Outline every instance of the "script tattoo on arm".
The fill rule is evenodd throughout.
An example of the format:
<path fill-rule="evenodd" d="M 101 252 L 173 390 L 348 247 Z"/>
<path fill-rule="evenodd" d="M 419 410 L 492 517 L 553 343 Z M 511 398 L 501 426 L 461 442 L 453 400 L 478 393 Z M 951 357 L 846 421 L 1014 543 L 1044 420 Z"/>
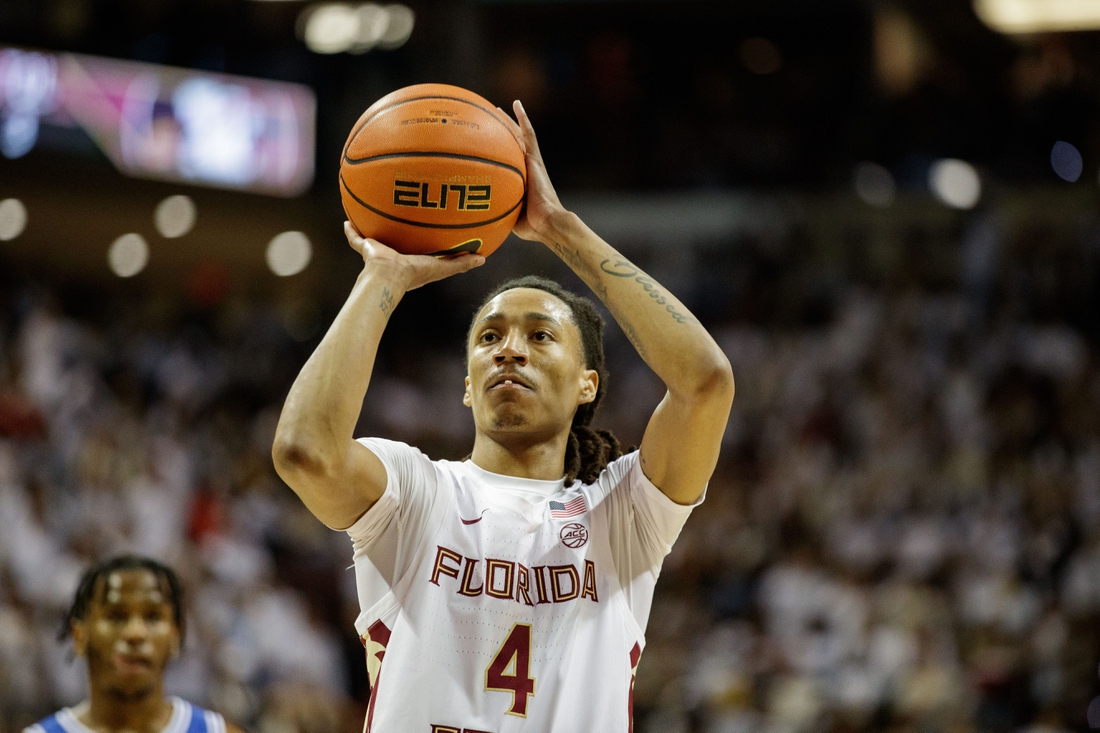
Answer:
<path fill-rule="evenodd" d="M 385 287 L 383 287 L 382 297 L 379 306 L 380 310 L 388 317 L 393 312 L 394 306 L 394 298 L 391 292 Z"/>
<path fill-rule="evenodd" d="M 633 278 L 657 304 L 665 306 L 665 311 L 678 323 L 699 324 L 698 320 L 687 314 L 683 313 L 672 303 L 663 294 L 655 281 L 647 276 L 627 261 L 606 259 L 601 263 L 600 268 L 606 274 L 621 278 Z"/>

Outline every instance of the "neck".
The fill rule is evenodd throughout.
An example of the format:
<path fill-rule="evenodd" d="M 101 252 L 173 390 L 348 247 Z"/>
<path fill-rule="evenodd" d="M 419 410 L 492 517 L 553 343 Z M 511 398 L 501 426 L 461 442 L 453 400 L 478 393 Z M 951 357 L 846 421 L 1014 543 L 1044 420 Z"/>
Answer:
<path fill-rule="evenodd" d="M 489 472 L 521 478 L 545 480 L 558 480 L 564 476 L 564 461 L 569 433 L 568 429 L 547 440 L 507 434 L 498 436 L 477 431 L 471 458 L 475 465 Z"/>
<path fill-rule="evenodd" d="M 77 717 L 89 728 L 100 733 L 159 733 L 167 724 L 172 714 L 172 704 L 164 695 L 159 679 L 153 687 L 134 693 L 123 693 L 115 689 L 92 685 L 87 710 Z"/>

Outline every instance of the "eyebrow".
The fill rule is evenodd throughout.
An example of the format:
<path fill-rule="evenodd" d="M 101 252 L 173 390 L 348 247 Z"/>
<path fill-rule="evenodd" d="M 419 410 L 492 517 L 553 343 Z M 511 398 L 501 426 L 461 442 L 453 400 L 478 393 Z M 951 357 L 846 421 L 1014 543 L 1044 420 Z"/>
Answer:
<path fill-rule="evenodd" d="M 525 314 L 525 319 L 543 322 L 547 322 L 556 325 L 561 325 L 560 321 L 553 317 L 543 313 L 531 311 Z M 501 311 L 494 311 L 479 320 L 477 326 L 490 321 L 503 319 L 507 316 Z"/>

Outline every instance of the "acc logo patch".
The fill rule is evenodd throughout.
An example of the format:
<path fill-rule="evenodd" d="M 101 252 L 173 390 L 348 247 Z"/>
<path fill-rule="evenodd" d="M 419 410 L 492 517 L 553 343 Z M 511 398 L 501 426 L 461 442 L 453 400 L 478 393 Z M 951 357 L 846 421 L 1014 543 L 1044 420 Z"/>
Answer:
<path fill-rule="evenodd" d="M 561 530 L 559 535 L 562 542 L 568 548 L 575 549 L 584 545 L 588 540 L 588 531 L 586 527 L 579 523 L 571 523 L 564 526 Z"/>

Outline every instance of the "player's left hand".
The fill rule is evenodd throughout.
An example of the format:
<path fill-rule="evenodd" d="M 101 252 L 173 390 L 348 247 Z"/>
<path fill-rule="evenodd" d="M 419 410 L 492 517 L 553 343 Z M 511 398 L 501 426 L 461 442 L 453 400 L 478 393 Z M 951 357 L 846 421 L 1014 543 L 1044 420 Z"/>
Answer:
<path fill-rule="evenodd" d="M 348 221 L 344 222 L 344 231 L 350 246 L 363 257 L 364 266 L 387 274 L 395 284 L 407 291 L 469 270 L 484 264 L 485 258 L 481 255 L 469 253 L 445 257 L 435 257 L 424 255 L 412 255 L 399 253 L 377 240 L 362 237 Z"/>
<path fill-rule="evenodd" d="M 520 101 L 517 100 L 512 104 L 519 124 L 514 128 L 524 148 L 527 171 L 527 194 L 525 206 L 512 231 L 523 240 L 546 242 L 554 215 L 565 212 L 548 174 L 539 147 L 534 129 Z M 505 115 L 510 123 L 511 118 Z"/>

